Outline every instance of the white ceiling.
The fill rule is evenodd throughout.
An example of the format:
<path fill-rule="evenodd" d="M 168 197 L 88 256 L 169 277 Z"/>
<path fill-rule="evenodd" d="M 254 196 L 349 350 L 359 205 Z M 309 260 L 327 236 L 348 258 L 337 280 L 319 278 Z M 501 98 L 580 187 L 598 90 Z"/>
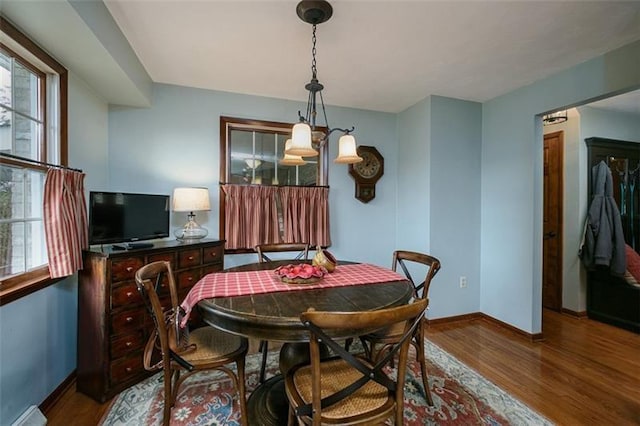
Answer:
<path fill-rule="evenodd" d="M 617 112 L 622 112 L 634 114 L 640 116 L 640 90 L 612 97 L 588 104 L 589 106 L 594 108 L 605 109 Z"/>
<path fill-rule="evenodd" d="M 317 28 L 317 56 L 318 78 L 325 85 L 324 98 L 327 104 L 398 113 L 431 94 L 482 102 L 538 80 L 636 40 L 640 39 L 640 2 L 594 1 L 405 1 L 395 0 L 379 1 L 337 0 L 332 2 L 334 10 L 332 19 Z M 311 47 L 311 27 L 296 16 L 296 0 L 189 1 L 185 0 L 105 0 L 106 5 L 154 82 L 304 101 L 308 98 L 304 86 L 310 79 Z"/>

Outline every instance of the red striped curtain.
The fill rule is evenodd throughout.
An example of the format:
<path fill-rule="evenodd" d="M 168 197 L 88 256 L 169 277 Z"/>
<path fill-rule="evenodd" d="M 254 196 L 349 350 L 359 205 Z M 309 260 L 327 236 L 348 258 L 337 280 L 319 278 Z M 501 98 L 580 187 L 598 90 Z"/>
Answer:
<path fill-rule="evenodd" d="M 43 219 L 51 278 L 57 278 L 71 275 L 82 268 L 82 250 L 88 248 L 88 226 L 84 188 L 84 173 L 74 171 L 50 168 L 47 172 L 44 189 Z"/>
<path fill-rule="evenodd" d="M 329 189 L 325 187 L 280 187 L 280 192 L 284 225 L 284 242 L 307 242 L 312 246 L 327 246 L 331 245 L 329 217 Z"/>
<path fill-rule="evenodd" d="M 278 217 L 276 203 L 276 195 L 277 187 L 266 186 L 224 185 L 223 189 L 225 196 L 225 248 L 230 249 L 253 249 L 257 244 L 274 243 L 279 242 L 279 234 Z"/>
<path fill-rule="evenodd" d="M 290 242 L 303 242 L 314 246 L 318 245 L 327 246 L 331 244 L 330 236 L 329 217 L 328 188 L 312 187 L 284 187 L 235 185 L 227 184 L 222 187 L 225 195 L 225 236 L 227 249 L 252 249 L 259 244 Z"/>

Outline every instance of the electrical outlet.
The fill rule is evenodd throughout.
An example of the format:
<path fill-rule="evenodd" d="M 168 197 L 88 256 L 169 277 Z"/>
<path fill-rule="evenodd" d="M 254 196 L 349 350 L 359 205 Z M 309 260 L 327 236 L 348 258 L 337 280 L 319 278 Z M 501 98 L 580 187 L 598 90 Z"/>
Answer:
<path fill-rule="evenodd" d="M 466 288 L 467 286 L 467 277 L 465 276 L 461 276 L 459 280 L 460 289 L 461 288 Z"/>

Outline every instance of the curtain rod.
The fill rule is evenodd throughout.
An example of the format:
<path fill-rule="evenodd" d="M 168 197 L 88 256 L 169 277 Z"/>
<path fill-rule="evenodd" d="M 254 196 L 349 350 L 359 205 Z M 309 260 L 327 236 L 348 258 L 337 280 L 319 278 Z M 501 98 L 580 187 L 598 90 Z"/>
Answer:
<path fill-rule="evenodd" d="M 11 154 L 4 153 L 0 153 L 0 156 L 16 160 L 23 162 L 27 162 L 36 164 L 44 166 L 51 168 L 57 168 L 74 171 L 82 173 L 84 172 L 80 169 L 74 168 L 62 165 L 58 165 L 40 161 L 26 158 L 18 156 Z"/>
<path fill-rule="evenodd" d="M 249 186 L 257 186 L 278 187 L 298 187 L 317 188 L 329 188 L 329 186 L 327 185 L 267 185 L 245 184 L 238 184 L 222 182 L 218 182 L 220 186 L 228 185 Z"/>

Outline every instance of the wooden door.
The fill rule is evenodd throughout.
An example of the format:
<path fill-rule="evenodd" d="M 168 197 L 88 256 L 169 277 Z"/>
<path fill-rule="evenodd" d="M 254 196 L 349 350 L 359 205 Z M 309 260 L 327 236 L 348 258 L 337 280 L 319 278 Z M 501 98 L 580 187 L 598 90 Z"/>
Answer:
<path fill-rule="evenodd" d="M 563 231 L 562 227 L 563 211 L 563 132 L 559 131 L 544 135 L 544 187 L 543 191 L 544 202 L 543 247 L 543 270 L 542 303 L 545 308 L 561 311 L 562 307 L 562 239 Z"/>

